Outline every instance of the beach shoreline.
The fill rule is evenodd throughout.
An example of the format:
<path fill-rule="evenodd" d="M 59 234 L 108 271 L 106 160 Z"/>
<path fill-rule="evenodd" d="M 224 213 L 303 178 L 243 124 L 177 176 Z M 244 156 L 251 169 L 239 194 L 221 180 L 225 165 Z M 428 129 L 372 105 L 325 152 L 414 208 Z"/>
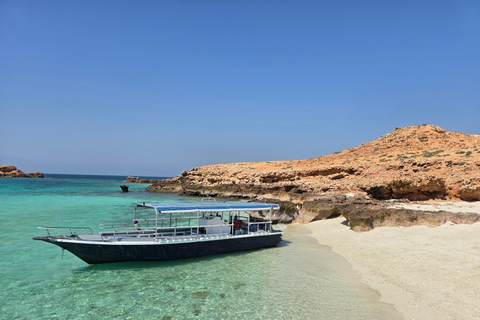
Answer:
<path fill-rule="evenodd" d="M 362 281 L 381 294 L 381 301 L 392 304 L 402 313 L 405 319 L 480 319 L 480 223 L 469 225 L 454 224 L 450 222 L 438 227 L 417 226 L 409 227 L 379 227 L 369 232 L 359 233 L 350 229 L 342 216 L 314 222 L 305 225 L 321 244 L 330 246 L 332 250 L 345 258 L 360 275 Z M 453 212 L 474 212 L 480 215 L 480 203 L 460 202 L 429 202 L 425 204 L 396 204 L 396 206 L 414 206 L 416 210 L 449 210 Z"/>

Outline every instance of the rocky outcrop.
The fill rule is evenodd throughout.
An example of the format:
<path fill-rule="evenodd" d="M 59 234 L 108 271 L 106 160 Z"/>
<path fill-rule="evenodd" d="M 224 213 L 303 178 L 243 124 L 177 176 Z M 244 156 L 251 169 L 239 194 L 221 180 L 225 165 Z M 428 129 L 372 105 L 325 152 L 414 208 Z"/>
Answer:
<path fill-rule="evenodd" d="M 160 179 L 148 179 L 137 177 L 128 176 L 126 180 L 122 182 L 129 183 L 136 183 L 151 184 L 163 181 Z"/>
<path fill-rule="evenodd" d="M 274 161 L 212 165 L 194 168 L 175 177 L 154 183 L 146 191 L 157 192 L 177 192 L 190 195 L 228 197 L 260 200 L 269 199 L 291 202 L 295 206 L 299 206 L 295 220 L 305 222 L 322 218 L 332 214 L 340 214 L 354 217 L 347 212 L 361 212 L 366 205 L 378 208 L 378 204 L 352 203 L 352 201 L 363 202 L 393 199 L 414 201 L 434 199 L 449 200 L 480 201 L 480 136 L 448 131 L 428 124 L 401 128 L 397 128 L 392 132 L 374 141 L 365 143 L 353 148 L 317 158 L 294 161 Z M 354 198 L 344 196 L 344 200 L 335 200 L 338 194 L 346 195 L 351 193 L 355 194 Z M 323 196 L 331 200 L 324 201 Z M 387 211 L 382 209 L 377 214 Z M 404 219 L 410 219 L 404 215 Z"/>
<path fill-rule="evenodd" d="M 420 225 L 432 227 L 442 225 L 448 222 L 459 224 L 469 224 L 480 222 L 480 215 L 475 213 L 467 212 L 429 211 L 396 208 L 392 208 L 389 203 L 361 196 L 338 194 L 326 194 L 315 200 L 297 204 L 287 201 L 278 202 L 273 199 L 265 199 L 266 202 L 272 202 L 280 205 L 279 215 L 273 216 L 273 221 L 285 223 L 294 222 L 307 223 L 313 221 L 326 219 L 337 216 L 344 216 L 348 224 L 354 231 L 361 232 L 369 231 L 377 227 L 394 226 L 402 226 L 406 227 Z"/>
<path fill-rule="evenodd" d="M 347 210 L 341 214 L 347 219 L 349 225 L 353 230 L 358 232 L 369 231 L 376 227 L 387 226 L 402 226 L 406 227 L 420 225 L 428 226 L 432 227 L 442 225 L 448 222 L 459 224 L 472 224 L 480 221 L 480 215 L 475 213 L 456 213 L 444 211 L 428 211 L 401 209 L 386 208 L 378 206 L 367 206 L 358 208 L 355 210 Z"/>
<path fill-rule="evenodd" d="M 300 206 L 293 203 L 289 201 L 280 201 L 277 199 L 264 199 L 264 202 L 277 204 L 281 207 L 275 213 L 275 215 L 267 217 L 261 212 L 254 213 L 251 215 L 255 218 L 263 219 L 267 218 L 271 219 L 275 223 L 290 223 L 294 221 L 298 218 Z"/>
<path fill-rule="evenodd" d="M 44 178 L 44 177 L 43 173 L 39 172 L 30 173 L 26 173 L 18 169 L 14 166 L 2 165 L 0 165 L 0 178 L 5 177 L 10 177 L 35 178 Z"/>

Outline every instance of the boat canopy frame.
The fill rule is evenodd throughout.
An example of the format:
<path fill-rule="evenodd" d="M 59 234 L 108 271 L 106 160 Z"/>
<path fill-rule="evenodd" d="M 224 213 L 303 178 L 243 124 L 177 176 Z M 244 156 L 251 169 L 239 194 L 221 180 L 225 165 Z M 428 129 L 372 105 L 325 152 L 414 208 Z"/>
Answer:
<path fill-rule="evenodd" d="M 252 224 L 250 220 L 250 211 L 265 211 L 270 210 L 270 215 L 263 221 L 271 226 L 272 220 L 272 212 L 273 212 L 279 209 L 279 205 L 270 203 L 246 202 L 225 202 L 221 203 L 213 202 L 201 202 L 189 203 L 149 203 L 143 202 L 135 204 L 133 219 L 134 225 L 137 221 L 137 209 L 142 208 L 150 208 L 155 210 L 155 238 L 157 238 L 159 229 L 164 228 L 163 221 L 162 222 L 162 226 L 159 226 L 159 215 L 169 215 L 170 222 L 168 227 L 172 228 L 172 214 L 177 213 L 187 213 L 196 214 L 196 217 L 184 218 L 182 219 L 196 219 L 197 221 L 196 225 L 197 233 L 201 227 L 199 224 L 199 220 L 204 213 L 208 213 L 212 214 L 217 213 L 222 213 L 222 219 L 223 217 L 223 213 L 228 213 L 230 219 L 236 212 L 240 218 L 241 213 L 247 213 L 248 217 L 247 224 L 247 233 L 250 233 L 250 225 Z M 227 225 L 233 227 L 233 220 Z M 178 217 L 174 220 L 178 221 Z M 260 223 L 254 223 L 259 225 Z"/>
<path fill-rule="evenodd" d="M 137 203 L 134 209 L 141 208 L 153 208 L 159 213 L 197 212 L 234 211 L 252 211 L 279 210 L 279 204 L 248 202 L 226 202 L 222 203 L 210 202 L 182 203 L 184 204 L 174 203 L 176 204 L 162 203 Z"/>

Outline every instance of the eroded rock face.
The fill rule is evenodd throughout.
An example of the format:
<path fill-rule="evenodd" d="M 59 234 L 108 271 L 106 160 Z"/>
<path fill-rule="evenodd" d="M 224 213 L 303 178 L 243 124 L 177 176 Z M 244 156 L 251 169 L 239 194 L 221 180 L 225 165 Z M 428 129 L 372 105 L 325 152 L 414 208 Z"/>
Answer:
<path fill-rule="evenodd" d="M 235 163 L 204 166 L 185 171 L 176 177 L 158 182 L 149 187 L 146 191 L 159 192 L 178 192 L 190 195 L 227 197 L 251 199 L 258 201 L 265 199 L 276 199 L 280 201 L 288 201 L 299 207 L 297 221 L 306 222 L 327 217 L 332 214 L 339 214 L 354 217 L 350 212 L 361 212 L 365 206 L 376 206 L 368 203 L 352 203 L 351 199 L 346 198 L 336 203 L 333 198 L 325 202 L 322 195 L 355 193 L 358 201 L 397 199 L 414 200 L 443 199 L 473 201 L 480 201 L 480 136 L 447 131 L 441 128 L 429 125 L 399 128 L 376 140 L 326 156 L 298 161 L 273 161 L 249 163 Z M 404 214 L 397 223 L 402 219 L 409 221 L 409 214 Z M 386 210 L 381 209 L 378 214 L 387 217 Z M 418 222 L 429 217 L 413 219 Z M 350 222 L 355 226 L 356 221 L 353 217 Z M 390 217 L 384 221 L 394 221 Z"/>
<path fill-rule="evenodd" d="M 455 213 L 443 211 L 426 211 L 402 209 L 383 208 L 378 206 L 357 207 L 356 210 L 346 211 L 341 214 L 347 219 L 350 227 L 355 231 L 362 232 L 371 230 L 376 227 L 387 226 L 402 226 L 406 227 L 418 225 L 430 226 L 431 227 L 442 225 L 449 221 L 458 224 L 472 224 L 480 221 L 480 215 L 473 213 Z"/>
<path fill-rule="evenodd" d="M 18 169 L 14 166 L 2 165 L 0 165 L 0 178 L 5 177 L 15 177 L 36 178 L 44 178 L 44 177 L 43 173 L 39 172 L 30 173 L 26 173 Z"/>
<path fill-rule="evenodd" d="M 368 186 L 364 190 L 370 195 L 377 199 L 400 199 L 417 200 L 440 199 L 445 199 L 448 194 L 448 191 L 445 183 L 445 179 L 432 176 L 406 177 Z"/>
<path fill-rule="evenodd" d="M 264 202 L 278 204 L 281 208 L 275 212 L 275 215 L 269 217 L 262 215 L 262 212 L 258 212 L 252 216 L 257 218 L 266 219 L 270 218 L 275 223 L 290 223 L 296 220 L 299 214 L 300 206 L 293 203 L 289 201 L 280 201 L 276 199 L 265 199 Z"/>

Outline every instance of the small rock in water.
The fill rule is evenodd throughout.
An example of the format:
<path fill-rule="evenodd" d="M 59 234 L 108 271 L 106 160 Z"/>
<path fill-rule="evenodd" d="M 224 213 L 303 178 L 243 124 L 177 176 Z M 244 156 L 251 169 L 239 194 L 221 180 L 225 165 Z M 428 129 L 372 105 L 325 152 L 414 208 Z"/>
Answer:
<path fill-rule="evenodd" d="M 125 185 L 121 185 L 120 187 L 122 190 L 122 192 L 128 192 L 129 187 Z"/>
<path fill-rule="evenodd" d="M 193 304 L 194 310 L 193 314 L 197 316 L 199 316 L 201 312 L 201 307 L 195 304 Z"/>
<path fill-rule="evenodd" d="M 199 292 L 194 292 L 193 295 L 194 297 L 205 300 L 209 294 L 209 292 L 205 291 L 197 291 Z"/>
<path fill-rule="evenodd" d="M 240 284 L 236 284 L 234 287 L 235 290 L 237 290 L 243 287 L 243 286 L 247 286 L 246 285 L 245 283 L 238 283 Z"/>

